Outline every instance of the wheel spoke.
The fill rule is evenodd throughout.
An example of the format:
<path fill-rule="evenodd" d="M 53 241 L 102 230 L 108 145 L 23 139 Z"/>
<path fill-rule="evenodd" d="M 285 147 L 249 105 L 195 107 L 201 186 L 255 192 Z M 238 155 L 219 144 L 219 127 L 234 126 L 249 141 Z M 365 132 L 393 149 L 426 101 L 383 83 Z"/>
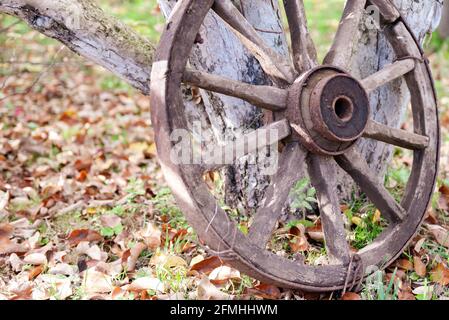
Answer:
<path fill-rule="evenodd" d="M 327 252 L 332 261 L 338 263 L 345 263 L 349 262 L 350 256 L 349 246 L 346 239 L 346 232 L 337 194 L 337 184 L 335 178 L 335 161 L 330 157 L 326 157 L 310 154 L 308 161 L 309 173 L 312 183 L 317 190 L 317 194 L 321 220 L 323 227 Z"/>
<path fill-rule="evenodd" d="M 259 107 L 274 111 L 280 111 L 286 108 L 286 103 L 288 94 L 286 90 L 281 89 L 269 86 L 261 86 L 253 85 L 229 79 L 219 76 L 210 74 L 205 72 L 190 70 L 186 70 L 183 77 L 183 82 L 204 89 L 208 90 L 243 99 Z"/>
<path fill-rule="evenodd" d="M 271 48 L 265 42 L 254 28 L 233 4 L 231 0 L 216 0 L 213 9 L 231 28 L 232 30 L 242 42 L 245 47 L 257 58 L 265 72 L 269 75 L 275 78 L 281 79 L 288 83 L 293 83 L 295 80 L 297 75 L 294 69 L 290 64 L 287 58 L 282 57 Z"/>
<path fill-rule="evenodd" d="M 379 210 L 385 218 L 386 217 L 392 223 L 402 221 L 406 214 L 404 208 L 402 208 L 379 180 L 378 176 L 372 173 L 365 159 L 363 159 L 359 153 L 353 149 L 351 149 L 343 155 L 334 157 L 338 164 L 351 176 L 361 189 Z"/>
<path fill-rule="evenodd" d="M 318 65 L 317 54 L 315 46 L 308 30 L 307 21 L 303 0 L 285 0 L 283 1 L 290 29 L 293 54 L 293 60 L 296 70 L 301 74 Z"/>
<path fill-rule="evenodd" d="M 400 147 L 412 150 L 419 150 L 427 148 L 429 144 L 429 139 L 428 137 L 398 129 L 393 128 L 374 121 L 369 121 L 366 129 L 363 135 L 364 137 L 369 138 L 380 141 Z"/>
<path fill-rule="evenodd" d="M 360 24 L 364 14 L 364 9 L 366 4 L 366 0 L 347 0 L 341 21 L 331 48 L 324 61 L 325 64 L 329 64 L 337 66 L 346 70 L 350 69 L 351 57 L 356 48 L 359 43 L 358 38 L 359 40 L 361 32 L 360 29 Z"/>
<path fill-rule="evenodd" d="M 273 179 L 265 194 L 265 199 L 264 206 L 259 209 L 249 230 L 248 238 L 255 244 L 260 247 L 264 248 L 270 239 L 277 222 L 282 213 L 282 210 L 288 198 L 290 190 L 294 183 L 300 179 L 303 173 L 306 152 L 296 143 L 290 143 L 285 149 L 280 156 L 279 163 L 279 171 Z"/>
<path fill-rule="evenodd" d="M 387 66 L 381 70 L 374 74 L 368 77 L 361 81 L 362 85 L 368 93 L 373 91 L 381 86 L 406 74 L 414 69 L 415 65 L 415 59 L 405 59 L 396 62 Z"/>
<path fill-rule="evenodd" d="M 272 145 L 284 139 L 290 135 L 291 129 L 288 120 L 280 120 L 264 127 L 253 131 L 231 142 L 224 146 L 213 146 L 207 149 L 207 153 L 202 153 L 202 159 L 205 161 L 203 166 L 205 171 L 211 171 L 216 170 L 226 165 L 232 165 L 240 158 L 257 151 L 264 147 Z"/>

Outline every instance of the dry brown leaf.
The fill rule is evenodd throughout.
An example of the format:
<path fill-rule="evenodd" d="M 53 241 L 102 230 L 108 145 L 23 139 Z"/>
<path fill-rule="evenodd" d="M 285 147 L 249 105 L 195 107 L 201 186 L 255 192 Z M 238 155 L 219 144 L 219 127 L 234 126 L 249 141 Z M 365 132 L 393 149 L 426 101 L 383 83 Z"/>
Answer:
<path fill-rule="evenodd" d="M 197 289 L 197 296 L 198 300 L 228 300 L 232 297 L 230 295 L 225 293 L 221 291 L 211 283 L 208 277 L 204 276 L 199 283 Z"/>
<path fill-rule="evenodd" d="M 160 247 L 161 243 L 161 231 L 157 226 L 152 223 L 148 223 L 145 229 L 140 232 L 140 236 L 144 239 L 145 244 L 147 245 L 149 249 L 154 250 Z"/>
<path fill-rule="evenodd" d="M 152 290 L 164 293 L 166 290 L 164 285 L 159 279 L 152 277 L 141 277 L 136 279 L 128 286 L 128 290 L 130 291 L 151 290 Z"/>
<path fill-rule="evenodd" d="M 438 200 L 438 205 L 441 210 L 448 210 L 449 208 L 449 187 L 443 184 L 439 189 L 440 195 L 439 199 Z"/>
<path fill-rule="evenodd" d="M 119 216 L 112 214 L 110 215 L 102 215 L 100 218 L 100 220 L 103 226 L 106 227 L 113 228 L 121 224 L 121 220 L 122 220 Z"/>
<path fill-rule="evenodd" d="M 223 261 L 218 257 L 216 256 L 212 256 L 192 265 L 190 269 L 190 271 L 196 271 L 203 274 L 208 275 L 215 269 L 223 265 Z"/>
<path fill-rule="evenodd" d="M 302 228 L 298 227 L 292 227 L 289 232 L 293 237 L 289 244 L 292 252 L 295 253 L 307 251 L 309 247 L 309 244 L 305 235 L 305 229 L 302 225 Z"/>
<path fill-rule="evenodd" d="M 9 300 L 28 300 L 32 298 L 32 296 L 33 288 L 31 283 L 23 283 L 19 285 L 17 286 L 19 287 L 12 289 L 14 290 L 9 290 L 15 295 Z"/>
<path fill-rule="evenodd" d="M 438 225 L 427 225 L 428 228 L 432 235 L 439 244 L 447 248 L 449 248 L 449 231 L 446 229 Z"/>
<path fill-rule="evenodd" d="M 412 301 L 416 300 L 416 298 L 414 294 L 410 292 L 406 291 L 404 291 L 400 290 L 398 293 L 398 299 L 401 300 L 408 300 Z"/>
<path fill-rule="evenodd" d="M 64 263 L 59 263 L 49 269 L 48 272 L 49 274 L 60 275 L 66 275 L 70 276 L 76 274 L 77 270 L 77 268 L 76 266 L 72 266 L 68 264 Z"/>
<path fill-rule="evenodd" d="M 3 223 L 1 224 L 0 225 L 0 242 L 9 240 L 9 239 L 12 235 L 14 228 L 11 224 L 7 223 Z"/>
<path fill-rule="evenodd" d="M 443 286 L 445 286 L 449 285 L 449 268 L 447 268 L 445 264 L 441 263 L 438 263 L 436 267 L 430 272 L 431 276 L 431 280 Z"/>
<path fill-rule="evenodd" d="M 198 263 L 200 263 L 200 262 L 205 260 L 204 256 L 200 254 L 195 256 L 190 260 L 189 266 L 191 267 Z"/>
<path fill-rule="evenodd" d="M 44 290 L 46 291 L 46 295 L 60 300 L 63 300 L 71 296 L 73 293 L 71 286 L 71 282 L 70 278 L 47 274 L 42 274 L 35 280 L 43 283 Z M 33 289 L 33 299 L 37 293 Z"/>
<path fill-rule="evenodd" d="M 273 285 L 261 283 L 253 288 L 250 288 L 246 290 L 246 294 L 254 295 L 261 298 L 271 300 L 276 300 L 280 298 L 281 296 L 281 292 L 279 288 Z"/>
<path fill-rule="evenodd" d="M 10 238 L 12 235 L 14 230 L 14 226 L 12 224 L 2 223 L 4 224 L 0 224 L 0 255 L 4 255 L 14 253 L 20 253 L 28 251 L 30 249 L 24 244 L 19 244 L 14 241 L 11 241 Z"/>
<path fill-rule="evenodd" d="M 352 301 L 358 300 L 362 300 L 360 295 L 356 293 L 352 292 L 346 292 L 341 298 L 341 300 L 354 300 Z"/>
<path fill-rule="evenodd" d="M 77 245 L 81 242 L 85 241 L 89 242 L 100 241 L 103 239 L 101 235 L 97 232 L 93 230 L 87 229 L 80 229 L 76 230 L 73 230 L 68 237 L 68 241 L 71 246 L 73 246 Z"/>
<path fill-rule="evenodd" d="M 77 245 L 76 250 L 79 254 L 84 254 L 86 255 L 92 259 L 98 261 L 106 261 L 108 256 L 107 253 L 102 251 L 98 245 L 92 245 L 92 246 L 86 241 L 82 241 Z"/>
<path fill-rule="evenodd" d="M 115 300 L 117 300 L 125 298 L 127 291 L 120 287 L 114 287 L 114 288 L 111 293 L 111 298 Z"/>
<path fill-rule="evenodd" d="M 396 266 L 401 269 L 408 271 L 412 271 L 414 268 L 413 264 L 410 260 L 406 259 L 400 259 L 396 261 Z"/>
<path fill-rule="evenodd" d="M 414 247 L 414 251 L 418 254 L 422 253 L 421 252 L 422 247 L 424 243 L 426 240 L 426 238 L 421 238 L 421 239 L 417 241 Z"/>
<path fill-rule="evenodd" d="M 153 255 L 150 261 L 150 264 L 156 266 L 161 266 L 168 269 L 172 268 L 183 267 L 187 267 L 187 262 L 182 258 L 178 256 L 171 254 L 164 253 L 160 251 Z"/>
<path fill-rule="evenodd" d="M 113 288 L 112 281 L 111 277 L 101 272 L 96 271 L 93 267 L 83 272 L 83 276 L 85 289 L 86 292 L 91 294 L 94 293 L 107 293 L 111 292 Z"/>
<path fill-rule="evenodd" d="M 31 269 L 28 275 L 28 280 L 30 280 L 30 281 L 34 279 L 38 276 L 43 272 L 44 268 L 41 264 L 40 266 L 34 267 L 36 268 Z"/>
<path fill-rule="evenodd" d="M 314 226 L 306 229 L 307 233 L 312 240 L 323 242 L 324 240 L 324 233 L 322 227 L 322 225 L 320 220 L 318 220 Z"/>
<path fill-rule="evenodd" d="M 430 224 L 437 225 L 439 224 L 438 216 L 436 212 L 431 208 L 428 210 L 427 211 L 425 217 L 425 221 Z"/>
<path fill-rule="evenodd" d="M 127 260 L 127 269 L 130 271 L 134 271 L 138 259 L 140 255 L 147 247 L 145 244 L 141 243 L 137 243 L 134 247 L 130 249 L 130 254 Z"/>
<path fill-rule="evenodd" d="M 210 281 L 214 284 L 221 284 L 226 282 L 229 280 L 241 280 L 241 276 L 239 271 L 228 266 L 220 266 L 212 271 L 209 276 Z"/>
<path fill-rule="evenodd" d="M 423 278 L 425 277 L 427 272 L 426 270 L 426 266 L 422 261 L 420 257 L 416 256 L 414 256 L 414 269 L 417 275 Z"/>

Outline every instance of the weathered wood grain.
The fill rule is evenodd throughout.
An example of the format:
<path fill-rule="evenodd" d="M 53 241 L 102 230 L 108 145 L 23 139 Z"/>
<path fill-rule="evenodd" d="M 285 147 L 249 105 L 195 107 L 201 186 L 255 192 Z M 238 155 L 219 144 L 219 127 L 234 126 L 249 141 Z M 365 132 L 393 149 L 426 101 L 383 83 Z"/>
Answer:
<path fill-rule="evenodd" d="M 245 100 L 252 104 L 268 110 L 280 112 L 286 108 L 288 91 L 271 86 L 257 86 L 229 79 L 204 72 L 189 69 L 184 72 L 183 81 L 187 84 L 193 85 L 200 88 L 235 97 Z"/>
<path fill-rule="evenodd" d="M 426 148 L 429 144 L 429 139 L 428 137 L 403 130 L 389 127 L 374 121 L 370 121 L 363 135 L 364 137 L 369 138 L 380 141 L 400 147 L 413 150 L 417 150 Z"/>

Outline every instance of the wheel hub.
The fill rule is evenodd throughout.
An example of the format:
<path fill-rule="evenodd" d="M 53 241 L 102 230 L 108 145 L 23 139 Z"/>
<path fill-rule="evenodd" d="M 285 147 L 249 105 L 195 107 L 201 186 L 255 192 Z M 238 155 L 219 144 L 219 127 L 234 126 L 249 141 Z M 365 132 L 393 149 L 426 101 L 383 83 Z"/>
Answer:
<path fill-rule="evenodd" d="M 312 70 L 298 79 L 290 89 L 289 96 L 287 116 L 291 122 L 301 142 L 312 152 L 327 155 L 337 155 L 342 153 L 352 146 L 363 133 L 366 127 L 369 117 L 369 103 L 368 96 L 359 81 L 337 68 L 330 66 L 322 66 Z"/>

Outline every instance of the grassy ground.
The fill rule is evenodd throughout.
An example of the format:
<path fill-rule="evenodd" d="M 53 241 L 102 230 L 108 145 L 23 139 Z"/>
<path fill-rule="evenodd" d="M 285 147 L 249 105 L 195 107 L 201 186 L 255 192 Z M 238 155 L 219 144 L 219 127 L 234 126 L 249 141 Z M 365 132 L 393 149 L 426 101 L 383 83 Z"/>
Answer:
<path fill-rule="evenodd" d="M 158 166 L 149 118 L 150 108 L 148 100 L 111 74 L 75 56 L 56 42 L 44 37 L 11 18 L 1 16 L 0 30 L 8 29 L 0 35 L 0 85 L 0 97 L 0 299 L 87 299 L 91 298 L 118 299 L 157 299 L 178 298 L 201 299 L 221 298 L 316 299 L 341 299 L 340 294 L 310 295 L 262 284 L 226 266 L 217 257 L 209 256 L 199 245 L 195 233 L 187 223 L 165 185 Z M 447 240 L 436 237 L 435 225 L 447 226 L 449 201 L 448 148 L 444 144 L 441 173 L 427 223 L 413 242 L 395 264 L 384 272 L 378 272 L 365 282 L 361 294 L 347 294 L 346 299 L 436 299 L 449 297 L 449 255 Z M 122 1 L 100 1 L 102 6 L 122 19 L 144 35 L 157 42 L 163 23 L 155 2 L 146 0 Z M 361 248 L 381 231 L 383 222 L 374 208 L 359 197 L 341 205 L 351 229 L 351 246 Z M 321 58 L 328 48 L 338 23 L 343 0 L 310 1 L 306 2 L 313 37 Z M 432 62 L 439 97 L 444 141 L 449 143 L 449 58 L 449 43 L 435 37 L 429 41 L 427 52 Z M 277 233 L 273 250 L 292 254 L 304 245 L 300 231 L 316 227 L 315 221 L 295 220 L 282 227 Z M 408 178 L 407 154 L 398 152 L 385 181 L 392 192 L 399 192 Z M 303 180 L 296 188 L 298 210 L 307 207 L 305 195 L 315 196 Z M 306 262 L 316 263 L 323 251 L 311 241 Z"/>

